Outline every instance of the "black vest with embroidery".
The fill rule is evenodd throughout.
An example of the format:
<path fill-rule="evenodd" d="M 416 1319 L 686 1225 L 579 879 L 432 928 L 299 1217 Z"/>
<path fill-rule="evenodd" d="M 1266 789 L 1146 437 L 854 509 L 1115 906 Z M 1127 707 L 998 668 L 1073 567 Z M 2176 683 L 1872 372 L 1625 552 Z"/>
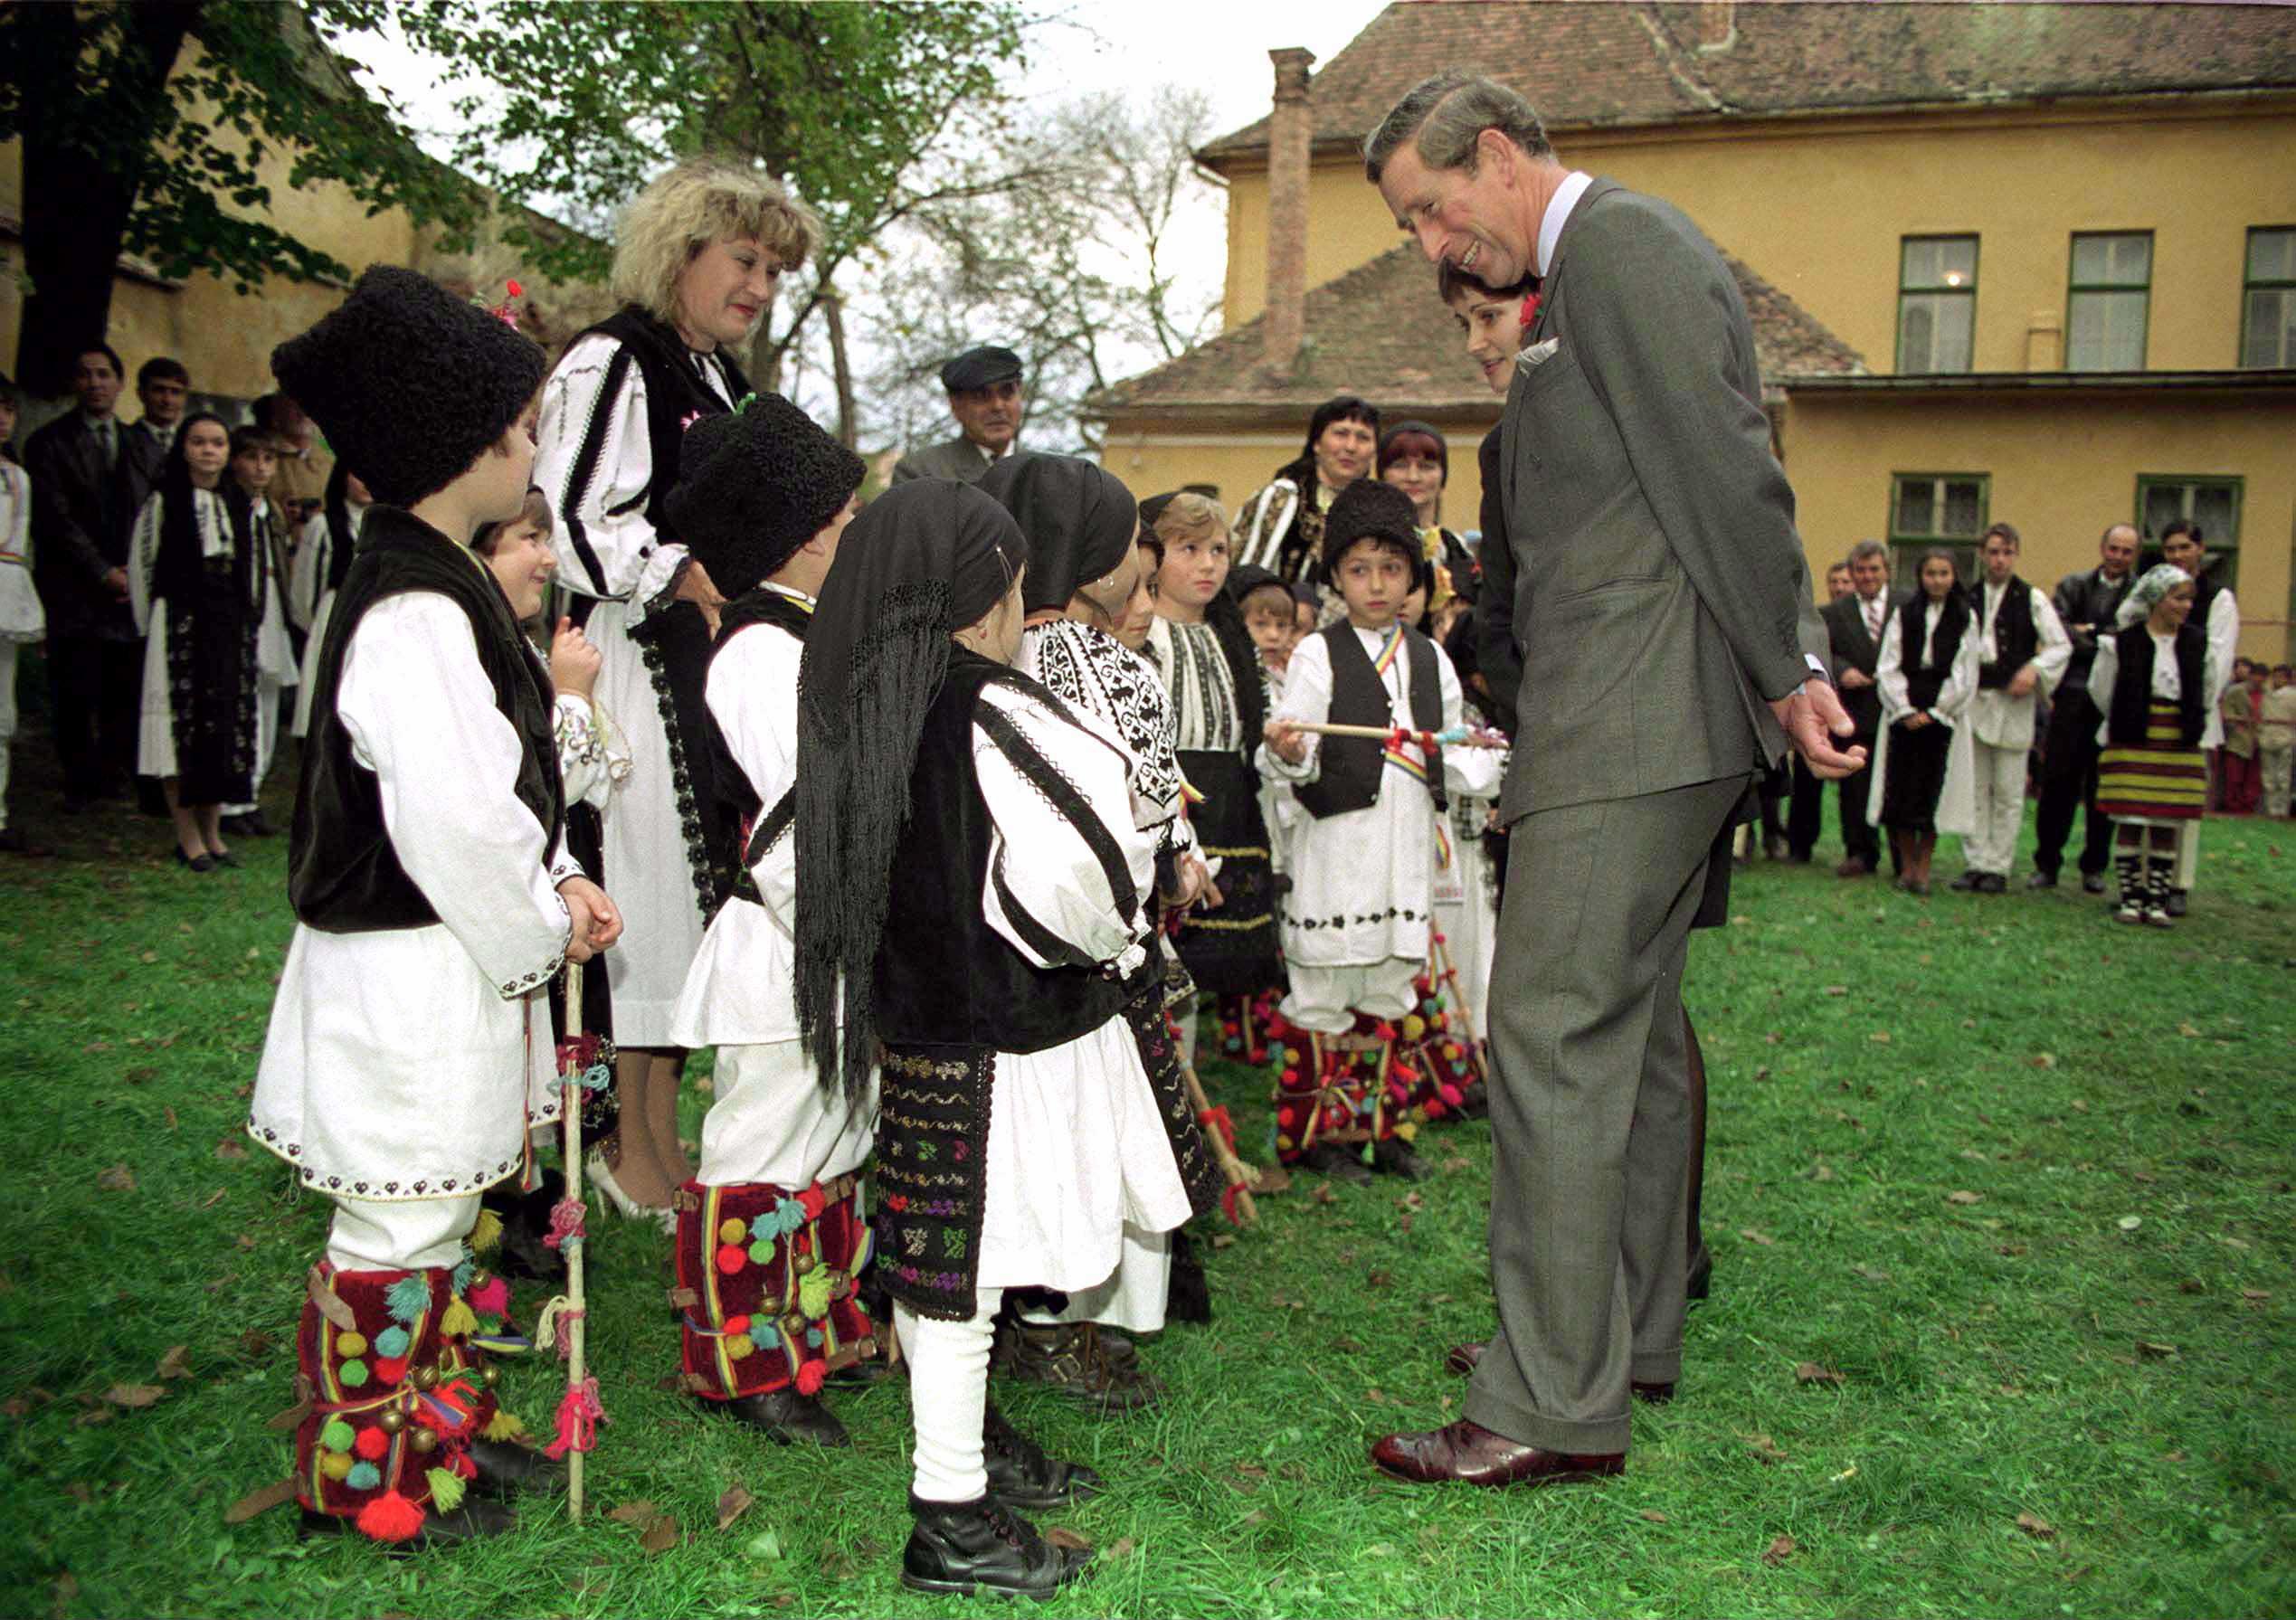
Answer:
<path fill-rule="evenodd" d="M 731 875 L 720 895 L 762 904 L 751 869 L 773 842 L 790 832 L 793 817 L 793 795 L 785 792 L 778 804 L 767 808 L 733 753 L 714 714 L 707 714 L 707 739 L 716 804 L 716 825 L 726 845 L 713 853 L 713 865 Z M 785 632 L 802 643 L 811 618 L 807 609 L 790 596 L 761 586 L 731 602 L 722 611 L 719 633 L 710 655 L 713 662 L 738 632 L 758 625 Z"/>
<path fill-rule="evenodd" d="M 2116 633 L 2119 661 L 2115 689 L 2110 694 L 2092 694 L 2107 698 L 2108 742 L 2118 746 L 2141 746 L 2147 742 L 2156 648 L 2147 622 L 2140 621 Z M 2187 748 L 2197 746 L 2206 728 L 2206 710 L 2205 703 L 2206 635 L 2190 618 L 2177 630 L 2174 645 L 2180 685 L 2179 709 L 2182 744 Z"/>
<path fill-rule="evenodd" d="M 2014 574 L 2006 585 L 1993 627 L 1996 658 L 1980 662 L 1978 688 L 1995 690 L 2007 688 L 2017 672 L 2034 658 L 2040 643 L 2032 611 L 2032 588 Z M 1970 603 L 1973 611 L 1982 616 L 1985 585 L 1981 581 L 1972 591 Z"/>
<path fill-rule="evenodd" d="M 1321 739 L 1318 781 L 1293 789 L 1299 804 L 1319 819 L 1366 809 L 1376 803 L 1386 770 L 1385 744 L 1373 738 L 1327 736 Z M 1343 621 L 1321 631 L 1329 652 L 1333 680 L 1329 723 L 1388 727 L 1393 724 L 1389 693 L 1352 626 Z M 1434 733 L 1442 729 L 1443 718 L 1436 648 L 1422 633 L 1404 626 L 1401 631 L 1408 652 L 1409 706 L 1414 729 Z M 1427 749 L 1427 787 L 1438 810 L 1447 808 L 1439 746 Z"/>
<path fill-rule="evenodd" d="M 1922 712 L 1934 706 L 1950 672 L 1964 634 L 1969 630 L 1972 617 L 1966 599 L 1956 591 L 1946 597 L 1933 639 L 1925 638 L 1926 594 L 1917 592 L 1900 609 L 1901 665 L 1907 685 L 1909 707 Z M 1923 658 L 1925 639 L 1929 640 L 1930 658 Z"/>
<path fill-rule="evenodd" d="M 354 560 L 339 588 L 320 653 L 289 848 L 289 896 L 299 921 L 326 933 L 421 928 L 439 922 L 437 911 L 400 864 L 384 820 L 378 779 L 355 760 L 350 734 L 337 715 L 337 702 L 344 661 L 353 635 L 370 608 L 393 596 L 420 590 L 446 596 L 469 617 L 480 665 L 493 687 L 493 700 L 522 744 L 515 795 L 546 833 L 546 848 L 555 848 L 564 829 L 565 810 L 549 693 L 544 688 L 542 672 L 499 586 L 474 555 L 401 508 L 377 504 L 369 508 Z"/>

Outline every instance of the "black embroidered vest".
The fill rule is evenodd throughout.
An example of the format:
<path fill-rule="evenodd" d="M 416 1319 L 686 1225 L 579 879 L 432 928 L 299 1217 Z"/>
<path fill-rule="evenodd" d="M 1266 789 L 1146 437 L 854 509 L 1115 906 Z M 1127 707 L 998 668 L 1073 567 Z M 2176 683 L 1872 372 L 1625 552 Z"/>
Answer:
<path fill-rule="evenodd" d="M 354 560 L 338 591 L 319 658 L 289 848 L 289 896 L 299 921 L 327 933 L 416 928 L 439 922 L 437 912 L 401 866 L 384 825 L 377 778 L 356 761 L 348 731 L 337 717 L 337 702 L 343 664 L 353 635 L 369 610 L 389 597 L 414 591 L 432 592 L 451 599 L 470 619 L 479 661 L 492 686 L 495 705 L 517 731 L 523 748 L 514 791 L 555 848 L 564 829 L 565 810 L 549 696 L 538 665 L 499 586 L 474 555 L 403 509 L 377 503 L 369 509 Z"/>
<path fill-rule="evenodd" d="M 2038 631 L 2032 614 L 2032 588 L 2019 577 L 2013 575 L 2007 584 L 1994 622 L 1995 658 L 1980 662 L 1978 684 L 1980 689 L 2005 689 L 2020 669 L 2032 661 L 2039 647 Z M 1985 584 L 1981 582 L 1972 589 L 1969 601 L 1972 611 L 1982 618 Z"/>
<path fill-rule="evenodd" d="M 793 801 L 789 794 L 769 810 L 764 805 L 747 774 L 735 759 L 714 715 L 706 707 L 707 747 L 716 805 L 716 829 L 727 842 L 713 853 L 713 866 L 731 875 L 720 895 L 761 903 L 750 869 L 773 842 L 788 832 L 793 815 Z M 807 609 L 791 597 L 761 585 L 729 602 L 722 611 L 718 636 L 711 652 L 712 662 L 739 631 L 759 625 L 785 632 L 802 643 L 811 618 Z"/>
<path fill-rule="evenodd" d="M 1300 804 L 1319 819 L 1369 808 L 1377 801 L 1386 768 L 1383 742 L 1371 738 L 1328 736 L 1321 738 L 1319 780 L 1293 790 Z M 1393 724 L 1388 690 L 1352 627 L 1343 621 L 1321 631 L 1329 652 L 1333 681 L 1328 718 L 1331 723 L 1386 727 Z M 1414 728 L 1435 733 L 1442 728 L 1443 719 L 1436 648 L 1423 634 L 1407 627 L 1401 630 L 1408 651 L 1409 710 Z M 1440 747 L 1427 749 L 1427 786 L 1438 810 L 1447 808 Z"/>
<path fill-rule="evenodd" d="M 2140 621 L 2116 633 L 2119 666 L 2113 692 L 2091 696 L 2105 697 L 2109 743 L 2119 746 L 2143 745 L 2147 738 L 2156 647 L 2146 621 Z M 2183 746 L 2196 747 L 2206 727 L 2206 635 L 2190 618 L 2177 631 L 2174 643 L 2181 690 L 2178 701 Z"/>
<path fill-rule="evenodd" d="M 1972 617 L 1966 598 L 1955 591 L 1944 601 L 1927 663 L 1923 659 L 1927 596 L 1918 591 L 1900 608 L 1901 664 L 1907 684 L 1910 708 L 1924 711 L 1933 707 L 1950 672 L 1964 633 L 1968 633 Z"/>

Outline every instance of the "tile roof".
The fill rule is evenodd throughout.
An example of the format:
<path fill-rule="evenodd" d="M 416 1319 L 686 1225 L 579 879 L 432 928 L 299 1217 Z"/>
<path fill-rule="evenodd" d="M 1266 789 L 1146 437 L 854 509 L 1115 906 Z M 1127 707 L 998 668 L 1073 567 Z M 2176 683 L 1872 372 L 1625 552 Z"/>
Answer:
<path fill-rule="evenodd" d="M 1296 367 L 1280 374 L 1262 364 L 1264 317 L 1257 317 L 1143 375 L 1115 385 L 1087 403 L 1094 416 L 1304 417 L 1315 404 L 1339 393 L 1356 393 L 1391 411 L 1425 414 L 1495 415 L 1498 404 L 1466 354 L 1456 320 L 1436 294 L 1434 272 L 1414 244 L 1402 243 L 1307 294 L 1305 304 L 1305 341 Z M 1864 361 L 1788 296 L 1725 252 L 1747 304 L 1765 384 L 1812 374 L 1863 374 Z"/>
<path fill-rule="evenodd" d="M 1926 105 L 2296 87 L 2296 25 L 2282 5 L 1900 3 L 1741 0 L 1732 7 L 1691 4 L 1601 4 L 1580 0 L 1405 0 L 1389 6 L 1313 77 L 1314 138 L 1320 147 L 1354 147 L 1412 83 L 1450 66 L 1484 70 L 1525 94 L 1556 129 Z M 1209 165 L 1265 154 L 1266 118 L 1210 142 L 1199 154 Z"/>

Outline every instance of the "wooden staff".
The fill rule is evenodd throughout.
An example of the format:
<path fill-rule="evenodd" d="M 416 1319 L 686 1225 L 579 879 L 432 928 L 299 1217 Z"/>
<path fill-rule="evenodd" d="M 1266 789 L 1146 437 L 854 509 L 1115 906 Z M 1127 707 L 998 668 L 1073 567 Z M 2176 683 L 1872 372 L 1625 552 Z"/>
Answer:
<path fill-rule="evenodd" d="M 1445 935 L 1430 928 L 1430 943 L 1438 984 L 1447 988 L 1457 1020 L 1463 1025 L 1466 1045 L 1484 1056 L 1485 1041 L 1475 1034 L 1473 1009 L 1463 989 Z"/>
<path fill-rule="evenodd" d="M 1422 745 L 1456 746 L 1504 749 L 1511 745 L 1504 735 L 1491 732 L 1462 727 L 1434 733 L 1399 728 L 1335 723 L 1314 723 L 1280 720 L 1270 722 L 1300 733 L 1333 736 L 1410 742 Z"/>
<path fill-rule="evenodd" d="M 578 1232 L 561 1243 L 567 1272 L 569 1315 L 559 1329 L 566 1335 L 569 1393 L 578 1392 L 585 1378 L 586 1334 L 584 1277 L 584 1245 Z M 566 1197 L 578 1212 L 583 1208 L 582 1119 L 584 1087 L 580 1071 L 561 1075 L 563 1095 L 562 1123 Z M 565 1023 L 570 1047 L 578 1046 L 583 1031 L 583 963 L 566 964 Z M 567 1451 L 570 1520 L 579 1521 L 583 1513 L 584 1448 L 577 1445 Z"/>
<path fill-rule="evenodd" d="M 1257 1171 L 1237 1154 L 1217 1123 L 1207 1123 L 1203 1129 L 1230 1187 L 1234 1189 L 1234 1208 L 1239 1226 L 1257 1226 L 1257 1212 L 1250 1190 L 1257 1182 Z M 1211 1111 L 1211 1104 L 1193 1066 L 1184 1052 L 1177 1050 L 1177 1033 L 1174 1045 L 1189 1091 L 1191 1104 L 1200 1120 Z"/>

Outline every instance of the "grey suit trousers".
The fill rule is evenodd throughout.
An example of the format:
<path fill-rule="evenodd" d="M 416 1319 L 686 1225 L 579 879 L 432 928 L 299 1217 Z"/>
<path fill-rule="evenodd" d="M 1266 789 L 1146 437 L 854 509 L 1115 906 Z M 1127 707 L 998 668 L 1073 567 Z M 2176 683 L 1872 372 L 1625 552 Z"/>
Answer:
<path fill-rule="evenodd" d="M 1514 1441 L 1575 1454 L 1624 1453 L 1629 1442 L 1629 1382 L 1677 1379 L 1684 1311 L 1686 1185 L 1690 1123 L 1681 985 L 1690 925 L 1702 896 L 1706 859 L 1748 785 L 1741 776 L 1618 800 L 1598 801 L 1533 812 L 1512 824 L 1507 886 L 1490 987 L 1494 1154 L 1490 1247 L 1499 1322 L 1464 1403 L 1466 1417 Z"/>

